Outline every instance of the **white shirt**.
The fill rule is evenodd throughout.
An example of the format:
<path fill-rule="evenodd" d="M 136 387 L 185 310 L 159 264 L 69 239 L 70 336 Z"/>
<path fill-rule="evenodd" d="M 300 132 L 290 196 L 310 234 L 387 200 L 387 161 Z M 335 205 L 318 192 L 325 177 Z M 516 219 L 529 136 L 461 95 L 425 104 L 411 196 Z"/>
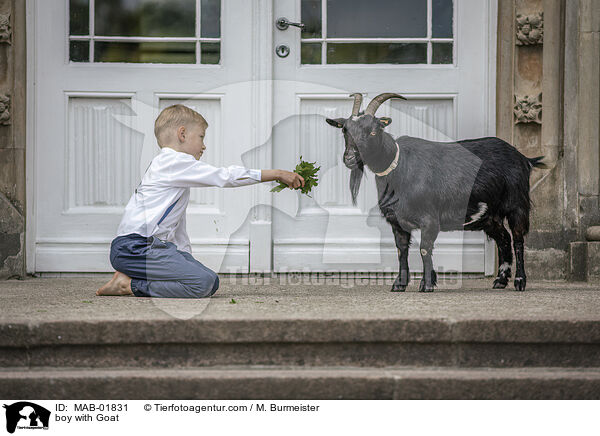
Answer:
<path fill-rule="evenodd" d="M 190 187 L 206 187 L 210 186 L 227 187 L 234 187 L 254 184 L 261 181 L 261 171 L 237 166 L 218 168 L 197 160 L 191 155 L 164 146 L 160 153 L 152 161 L 141 181 L 128 203 L 117 231 L 117 236 L 136 233 L 146 237 L 151 236 L 174 243 L 179 250 L 191 252 L 191 245 L 186 229 L 186 209 L 189 201 Z"/>

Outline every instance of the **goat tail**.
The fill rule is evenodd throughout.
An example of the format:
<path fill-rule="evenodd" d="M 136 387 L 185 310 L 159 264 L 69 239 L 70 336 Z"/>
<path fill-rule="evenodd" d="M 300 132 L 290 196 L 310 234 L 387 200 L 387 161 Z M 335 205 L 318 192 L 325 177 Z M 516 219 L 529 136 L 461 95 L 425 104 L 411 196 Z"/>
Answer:
<path fill-rule="evenodd" d="M 543 160 L 545 156 L 540 156 L 532 158 L 527 158 L 532 169 L 534 167 L 542 169 L 548 169 L 549 167 Z"/>

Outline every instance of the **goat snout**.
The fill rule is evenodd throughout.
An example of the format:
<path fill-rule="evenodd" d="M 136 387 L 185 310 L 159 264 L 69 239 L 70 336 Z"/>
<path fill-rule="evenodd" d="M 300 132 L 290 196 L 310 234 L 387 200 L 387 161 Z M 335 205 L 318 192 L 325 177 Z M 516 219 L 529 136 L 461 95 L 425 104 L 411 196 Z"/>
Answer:
<path fill-rule="evenodd" d="M 358 167 L 360 161 L 358 157 L 353 153 L 344 153 L 344 157 L 343 160 L 346 167 L 350 169 L 354 169 Z"/>

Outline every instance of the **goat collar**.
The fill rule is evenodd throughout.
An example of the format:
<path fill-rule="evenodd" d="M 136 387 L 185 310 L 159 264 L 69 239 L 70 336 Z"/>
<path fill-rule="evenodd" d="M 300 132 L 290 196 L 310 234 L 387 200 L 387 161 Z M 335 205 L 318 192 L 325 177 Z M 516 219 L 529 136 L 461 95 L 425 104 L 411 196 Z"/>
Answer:
<path fill-rule="evenodd" d="M 395 157 L 393 161 L 386 170 L 382 172 L 376 173 L 375 172 L 376 176 L 381 176 L 379 177 L 385 176 L 395 169 L 398 163 L 399 155 L 399 147 L 397 143 L 396 144 L 396 148 L 397 148 Z"/>

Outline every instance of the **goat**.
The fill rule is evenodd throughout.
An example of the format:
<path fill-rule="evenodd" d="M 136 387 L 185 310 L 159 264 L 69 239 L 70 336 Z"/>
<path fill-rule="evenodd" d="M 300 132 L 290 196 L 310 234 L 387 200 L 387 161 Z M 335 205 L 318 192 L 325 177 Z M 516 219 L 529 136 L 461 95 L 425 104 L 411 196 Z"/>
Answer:
<path fill-rule="evenodd" d="M 412 230 L 421 229 L 420 251 L 424 270 L 419 292 L 433 292 L 438 277 L 433 269 L 432 254 L 434 243 L 440 231 L 465 230 L 482 230 L 497 243 L 499 265 L 493 288 L 505 288 L 511 276 L 512 255 L 510 235 L 504 225 L 505 218 L 511 230 L 516 260 L 516 270 L 514 286 L 517 291 L 525 291 L 526 275 L 524 265 L 524 238 L 529 230 L 529 216 L 531 205 L 529 194 L 529 177 L 533 167 L 545 168 L 543 157 L 527 158 L 507 142 L 495 137 L 462 140 L 454 143 L 436 142 L 405 136 L 395 139 L 383 129 L 393 121 L 386 117 L 376 118 L 375 112 L 383 102 L 391 98 L 406 98 L 394 93 L 383 93 L 373 99 L 364 112 L 359 112 L 363 96 L 355 92 L 352 114 L 349 118 L 325 119 L 329 125 L 342 129 L 345 141 L 344 163 L 351 171 L 350 188 L 354 205 L 366 165 L 375 175 L 380 211 L 392 228 L 398 253 L 399 273 L 392 286 L 392 292 L 404 292 L 409 281 L 408 252 Z"/>

